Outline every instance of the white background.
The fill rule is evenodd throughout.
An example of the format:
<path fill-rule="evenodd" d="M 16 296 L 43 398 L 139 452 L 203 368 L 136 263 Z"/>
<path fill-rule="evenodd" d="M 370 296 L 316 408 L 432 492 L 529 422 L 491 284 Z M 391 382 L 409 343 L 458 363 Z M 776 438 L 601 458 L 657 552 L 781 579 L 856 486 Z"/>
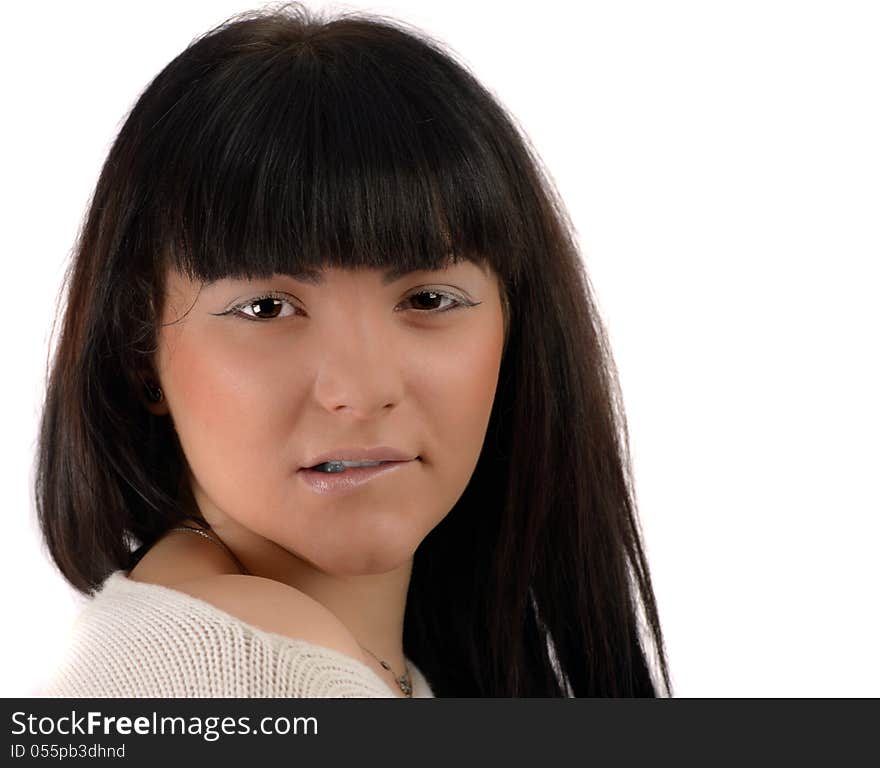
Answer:
<path fill-rule="evenodd" d="M 880 237 L 880 6 L 869 2 L 563 2 L 519 3 L 427 1 L 329 7 L 386 13 L 418 25 L 457 51 L 520 120 L 566 200 L 610 332 L 627 405 L 642 520 L 677 696 L 877 696 L 880 692 L 877 547 L 880 371 L 877 360 Z M 4 622 L 0 660 L 1 695 L 29 695 L 54 666 L 80 601 L 52 566 L 37 536 L 32 498 L 33 454 L 50 338 L 60 282 L 101 164 L 127 110 L 152 77 L 196 36 L 249 5 L 241 2 L 102 2 L 15 4 L 4 10 L 2 93 L 3 322 L 2 575 Z"/>

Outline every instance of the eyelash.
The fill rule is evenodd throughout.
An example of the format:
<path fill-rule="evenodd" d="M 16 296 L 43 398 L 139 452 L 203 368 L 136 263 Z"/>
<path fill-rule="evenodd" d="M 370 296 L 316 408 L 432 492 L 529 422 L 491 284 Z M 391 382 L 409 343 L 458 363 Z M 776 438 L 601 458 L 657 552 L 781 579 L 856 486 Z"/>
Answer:
<path fill-rule="evenodd" d="M 281 316 L 263 319 L 241 312 L 242 308 L 248 307 L 268 299 L 273 299 L 286 302 L 295 307 L 286 295 L 273 292 L 268 292 L 236 305 L 225 312 L 220 313 L 224 315 L 229 314 L 251 321 L 264 322 L 282 319 Z M 443 291 L 428 289 L 421 289 L 409 295 L 404 301 L 423 294 L 435 294 L 441 297 L 448 298 L 456 302 L 453 306 L 442 309 L 418 310 L 418 314 L 427 315 L 432 315 L 474 306 L 481 302 L 469 302 L 454 294 Z"/>

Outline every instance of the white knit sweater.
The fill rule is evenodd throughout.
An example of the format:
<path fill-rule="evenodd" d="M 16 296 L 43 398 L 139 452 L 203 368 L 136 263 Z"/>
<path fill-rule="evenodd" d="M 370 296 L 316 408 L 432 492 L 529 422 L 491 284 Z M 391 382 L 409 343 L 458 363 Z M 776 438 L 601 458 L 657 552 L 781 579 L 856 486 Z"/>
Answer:
<path fill-rule="evenodd" d="M 353 698 L 393 698 L 395 694 L 384 680 L 365 664 L 335 650 L 261 630 L 200 599 L 174 589 L 127 579 L 126 571 L 114 571 L 75 618 L 72 643 L 59 667 L 38 695 L 46 697 L 92 697 Z M 433 698 L 433 693 L 422 674 L 408 658 L 414 698 Z"/>

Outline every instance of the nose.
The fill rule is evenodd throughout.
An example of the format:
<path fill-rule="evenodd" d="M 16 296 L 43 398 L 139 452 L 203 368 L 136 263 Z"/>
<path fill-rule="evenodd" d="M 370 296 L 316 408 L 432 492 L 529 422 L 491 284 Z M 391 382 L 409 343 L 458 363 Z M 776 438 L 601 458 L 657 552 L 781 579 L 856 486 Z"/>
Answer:
<path fill-rule="evenodd" d="M 389 333 L 383 333 L 377 325 L 363 319 L 348 324 L 322 341 L 318 350 L 319 360 L 314 388 L 315 400 L 328 412 L 345 412 L 360 419 L 374 418 L 384 410 L 392 408 L 401 400 L 403 389 L 403 354 Z"/>

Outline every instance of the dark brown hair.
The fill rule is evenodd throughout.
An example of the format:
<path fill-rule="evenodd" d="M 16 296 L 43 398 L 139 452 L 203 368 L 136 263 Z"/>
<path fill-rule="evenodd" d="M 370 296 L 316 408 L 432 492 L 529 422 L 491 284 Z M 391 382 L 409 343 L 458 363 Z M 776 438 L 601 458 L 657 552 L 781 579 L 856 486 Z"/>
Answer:
<path fill-rule="evenodd" d="M 483 260 L 500 276 L 507 323 L 506 346 L 485 443 L 468 487 L 446 518 L 425 538 L 415 555 L 404 629 L 405 652 L 425 673 L 437 696 L 650 696 L 671 692 L 662 635 L 636 514 L 625 421 L 611 356 L 573 232 L 555 188 L 516 122 L 455 56 L 422 32 L 385 17 L 350 13 L 327 19 L 296 4 L 235 17 L 195 41 L 156 76 L 133 106 L 106 159 L 65 282 L 67 301 L 49 375 L 38 445 L 35 492 L 39 523 L 51 556 L 70 585 L 90 595 L 112 571 L 130 566 L 133 545 L 149 546 L 184 515 L 179 502 L 185 461 L 170 418 L 151 415 L 142 403 L 137 372 L 150 369 L 169 266 L 197 280 L 291 274 L 328 266 L 435 270 L 447 257 Z"/>

